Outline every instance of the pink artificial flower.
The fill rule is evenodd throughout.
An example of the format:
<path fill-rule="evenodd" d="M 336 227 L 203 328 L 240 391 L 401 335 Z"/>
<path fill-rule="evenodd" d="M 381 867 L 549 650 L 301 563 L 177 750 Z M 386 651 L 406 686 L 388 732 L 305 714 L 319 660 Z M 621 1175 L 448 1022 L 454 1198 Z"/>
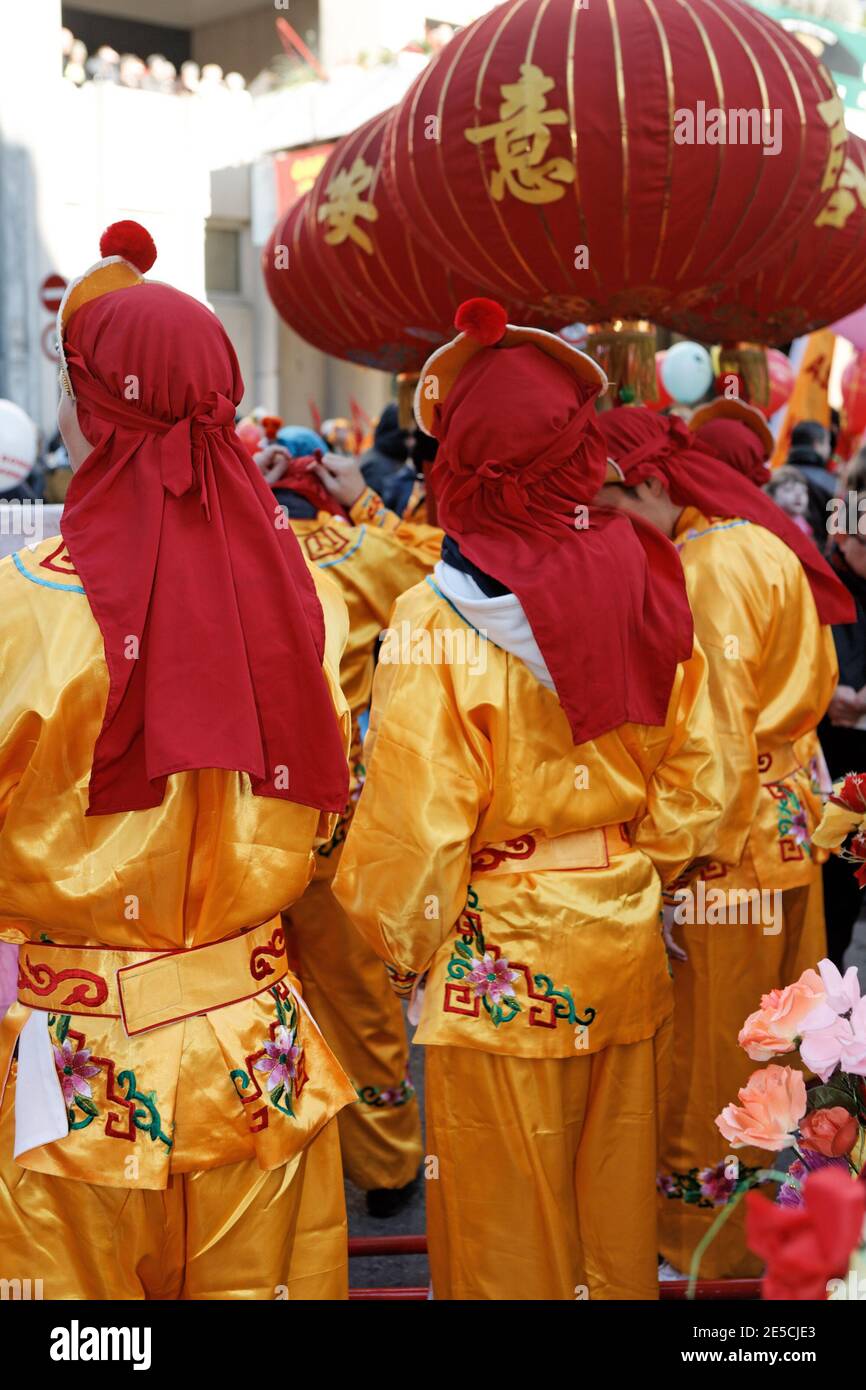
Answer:
<path fill-rule="evenodd" d="M 866 1076 L 866 997 L 860 999 L 852 1009 L 849 1024 L 849 1034 L 844 1041 L 841 1050 L 840 1063 L 844 1071 L 860 1076 Z"/>
<path fill-rule="evenodd" d="M 805 1080 L 801 1071 L 773 1064 L 753 1074 L 738 1094 L 740 1105 L 728 1105 L 714 1121 L 723 1136 L 735 1148 L 753 1145 L 771 1151 L 780 1151 L 793 1143 L 796 1132 L 807 1107 Z"/>
<path fill-rule="evenodd" d="M 794 1050 L 796 1040 L 802 1033 L 804 1022 L 824 1000 L 825 989 L 821 979 L 814 969 L 806 969 L 798 981 L 781 989 L 775 989 L 762 996 L 761 1008 L 747 1018 L 739 1034 L 739 1044 L 753 1060 L 762 1061 Z"/>
<path fill-rule="evenodd" d="M 60 1045 L 54 1045 L 54 1059 L 60 1085 L 67 1108 L 71 1107 L 77 1095 L 88 1099 L 93 1095 L 89 1079 L 100 1073 L 101 1067 L 90 1062 L 91 1049 L 84 1048 L 74 1051 L 71 1042 L 67 1039 Z"/>
<path fill-rule="evenodd" d="M 273 1040 L 265 1043 L 264 1048 L 265 1054 L 254 1063 L 254 1069 L 266 1073 L 265 1088 L 269 1093 L 281 1085 L 289 1089 L 296 1074 L 297 1064 L 301 1049 L 294 1043 L 294 1035 L 283 1025 L 278 1025 Z"/>
<path fill-rule="evenodd" d="M 800 1055 L 805 1065 L 825 1083 L 841 1063 L 843 1046 L 852 1033 L 851 1026 L 847 1020 L 834 1014 L 828 1026 L 816 1028 L 812 1027 L 805 1031 L 799 1047 Z"/>
<path fill-rule="evenodd" d="M 499 1004 L 504 997 L 513 997 L 515 992 L 511 986 L 519 977 L 519 972 L 511 969 L 506 958 L 495 959 L 490 952 L 486 952 L 482 959 L 474 958 L 473 967 L 466 979 L 473 985 L 473 997 L 486 997 L 494 1004 Z"/>
<path fill-rule="evenodd" d="M 826 1003 L 838 1014 L 847 1013 L 859 1003 L 861 997 L 857 967 L 851 966 L 847 969 L 844 979 L 832 960 L 824 959 L 819 964 L 818 968 L 826 995 Z"/>

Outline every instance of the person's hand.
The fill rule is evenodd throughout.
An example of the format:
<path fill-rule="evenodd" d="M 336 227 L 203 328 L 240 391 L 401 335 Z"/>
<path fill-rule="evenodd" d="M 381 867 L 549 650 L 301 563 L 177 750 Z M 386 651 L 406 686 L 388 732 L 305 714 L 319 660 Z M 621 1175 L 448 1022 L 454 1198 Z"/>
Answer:
<path fill-rule="evenodd" d="M 684 962 L 688 960 L 687 952 L 675 942 L 673 935 L 673 930 L 675 923 L 676 904 L 667 904 L 663 905 L 663 938 L 666 950 L 671 959 Z"/>
<path fill-rule="evenodd" d="M 866 703 L 860 694 L 851 687 L 839 684 L 828 706 L 828 715 L 832 724 L 841 727 L 853 727 L 866 711 Z"/>
<path fill-rule="evenodd" d="M 309 466 L 330 493 L 346 508 L 351 508 L 364 492 L 366 485 L 361 470 L 354 457 L 343 456 L 328 452 L 323 455 L 321 462 L 315 460 Z"/>
<path fill-rule="evenodd" d="M 283 446 L 276 444 L 271 444 L 258 451 L 254 456 L 254 461 L 268 484 L 276 482 L 283 476 L 292 456 Z"/>

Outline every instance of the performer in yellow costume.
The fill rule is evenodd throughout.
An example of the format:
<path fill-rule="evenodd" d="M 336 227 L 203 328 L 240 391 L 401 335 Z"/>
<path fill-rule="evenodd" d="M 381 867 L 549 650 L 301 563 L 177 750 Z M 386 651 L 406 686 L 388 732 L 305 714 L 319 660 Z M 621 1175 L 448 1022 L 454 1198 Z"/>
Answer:
<path fill-rule="evenodd" d="M 310 461 L 326 444 L 307 428 L 282 429 L 278 446 L 256 457 L 310 562 L 326 572 L 340 587 L 349 612 L 349 637 L 341 667 L 341 683 L 352 713 L 351 785 L 349 801 L 331 840 L 317 849 L 315 878 L 288 915 L 290 951 L 296 955 L 306 1000 L 357 1090 L 358 1103 L 341 1111 L 339 1123 L 344 1168 L 349 1178 L 367 1193 L 367 1204 L 373 1215 L 393 1215 L 411 1194 L 422 1156 L 420 1115 L 409 1069 L 409 1048 L 402 1006 L 391 989 L 381 961 L 356 931 L 332 893 L 331 885 L 364 776 L 361 729 L 369 707 L 377 640 L 388 623 L 394 600 L 430 572 L 441 550 L 441 531 L 401 521 L 364 482 L 355 460 L 328 455 L 311 474 Z"/>
<path fill-rule="evenodd" d="M 702 656 L 695 650 L 682 573 L 673 548 L 649 528 L 629 534 L 621 518 L 586 506 L 605 474 L 605 452 L 594 422 L 594 401 L 606 382 L 597 365 L 551 334 L 507 326 L 501 307 L 483 299 L 463 305 L 455 320 L 462 333 L 427 362 L 416 398 L 418 420 L 440 442 L 433 484 L 446 539 L 434 575 L 398 600 L 390 627 L 403 635 L 380 654 L 365 754 L 367 777 L 335 881 L 335 893 L 405 994 L 424 989 L 417 1041 L 426 1045 L 427 1227 L 434 1297 L 441 1299 L 643 1299 L 657 1296 L 655 1178 L 660 1071 L 671 997 L 660 923 L 661 889 L 699 855 L 718 815 L 721 792 Z"/>
<path fill-rule="evenodd" d="M 623 471 L 625 485 L 607 484 L 597 500 L 654 524 L 673 539 L 683 563 L 698 638 L 709 663 L 710 692 L 721 744 L 725 782 L 725 809 L 701 883 L 673 899 L 674 944 L 674 1070 L 662 1132 L 660 1179 L 660 1249 L 675 1271 L 688 1271 L 696 1246 L 734 1186 L 728 1154 L 713 1119 L 754 1069 L 736 1042 L 742 1021 L 761 994 L 790 982 L 825 954 L 821 872 L 809 839 L 821 809 L 816 767 L 805 761 L 836 683 L 837 667 L 829 624 L 847 610 L 847 596 L 815 548 L 746 476 L 705 453 L 680 419 L 659 417 L 640 407 L 614 409 L 599 418 L 610 455 Z M 758 1273 L 761 1264 L 746 1250 L 742 1206 L 728 1220 L 701 1260 L 702 1278 L 743 1277 Z M 738 1150 L 739 1181 L 766 1162 L 760 1150 Z"/>
<path fill-rule="evenodd" d="M 347 1291 L 346 1227 L 336 1114 L 355 1098 L 353 1088 L 324 1041 L 288 968 L 280 910 L 301 896 L 313 870 L 313 846 L 329 836 L 346 799 L 349 716 L 336 678 L 347 631 L 345 606 L 326 577 L 311 572 L 232 425 L 243 388 L 234 352 L 217 318 L 197 301 L 143 277 L 156 253 L 144 229 L 122 222 L 104 234 L 102 260 L 67 290 L 58 323 L 63 355 L 60 427 L 76 470 L 63 517 L 63 534 L 0 564 L 0 938 L 20 945 L 18 996 L 0 1026 L 0 1275 L 10 1279 L 38 1271 L 46 1298 L 343 1298 Z"/>

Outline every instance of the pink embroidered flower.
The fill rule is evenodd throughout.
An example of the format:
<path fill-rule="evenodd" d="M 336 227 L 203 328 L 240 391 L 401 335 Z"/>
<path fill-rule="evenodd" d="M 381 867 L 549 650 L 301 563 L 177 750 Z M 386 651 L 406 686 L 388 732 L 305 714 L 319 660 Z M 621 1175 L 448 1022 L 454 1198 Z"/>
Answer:
<path fill-rule="evenodd" d="M 801 808 L 793 815 L 791 822 L 791 834 L 796 844 L 803 844 L 808 843 L 809 837 L 809 831 L 808 822 L 805 810 Z"/>
<path fill-rule="evenodd" d="M 519 972 L 511 969 L 506 958 L 495 959 L 489 951 L 481 959 L 473 958 L 473 967 L 467 978 L 472 985 L 474 997 L 486 997 L 494 1004 L 499 1004 L 504 997 L 513 997 L 515 992 L 511 986 L 519 977 Z"/>
<path fill-rule="evenodd" d="M 254 1062 L 254 1069 L 266 1073 L 265 1087 L 268 1092 L 273 1092 L 280 1084 L 289 1089 L 297 1071 L 297 1065 L 301 1050 L 295 1043 L 293 1033 L 283 1025 L 278 1025 L 273 1040 L 264 1044 L 265 1055 Z"/>
<path fill-rule="evenodd" d="M 77 1095 L 88 1099 L 93 1095 L 89 1079 L 99 1074 L 102 1068 L 90 1062 L 91 1049 L 84 1048 L 74 1051 L 71 1042 L 67 1039 L 60 1045 L 54 1045 L 54 1059 L 63 1096 L 67 1107 L 71 1107 Z"/>
<path fill-rule="evenodd" d="M 716 1205 L 725 1205 L 735 1191 L 737 1179 L 729 1175 L 729 1160 L 725 1159 L 713 1167 L 703 1169 L 698 1174 L 702 1196 Z"/>

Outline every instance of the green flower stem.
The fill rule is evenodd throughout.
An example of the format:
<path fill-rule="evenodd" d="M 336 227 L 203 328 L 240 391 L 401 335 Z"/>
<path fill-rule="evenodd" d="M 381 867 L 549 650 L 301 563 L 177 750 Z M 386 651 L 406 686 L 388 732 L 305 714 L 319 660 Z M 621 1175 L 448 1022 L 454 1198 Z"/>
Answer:
<path fill-rule="evenodd" d="M 782 1183 L 788 1181 L 799 1188 L 799 1184 L 785 1173 L 770 1169 L 757 1171 L 747 1185 L 740 1189 L 725 1205 L 696 1247 L 692 1258 L 689 1276 L 689 1283 L 686 1293 L 687 1300 L 695 1299 L 695 1290 L 700 1264 L 704 1254 L 720 1230 L 748 1191 L 767 1182 Z"/>

